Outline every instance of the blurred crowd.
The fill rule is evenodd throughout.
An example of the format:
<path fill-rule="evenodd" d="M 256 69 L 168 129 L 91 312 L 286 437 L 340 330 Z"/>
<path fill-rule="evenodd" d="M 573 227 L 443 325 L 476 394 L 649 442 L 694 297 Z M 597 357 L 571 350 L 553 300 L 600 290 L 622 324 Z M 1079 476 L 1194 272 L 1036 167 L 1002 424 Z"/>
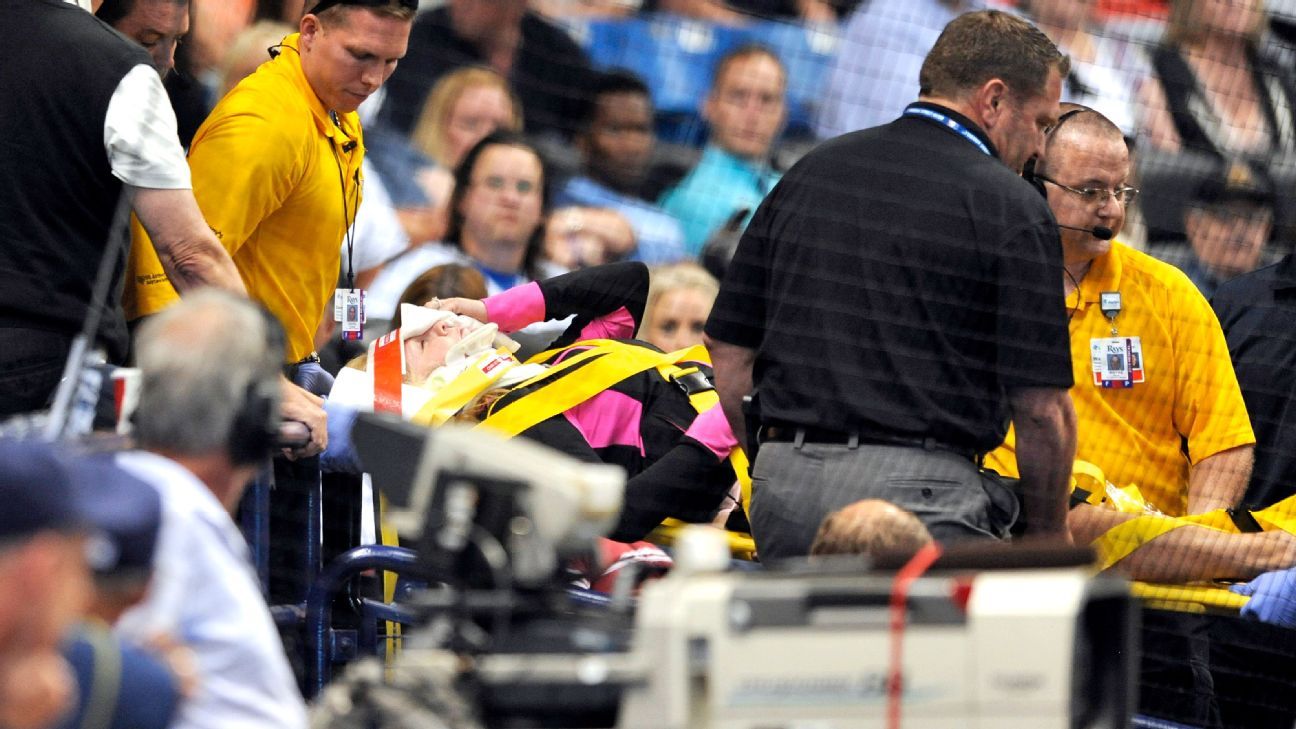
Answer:
<path fill-rule="evenodd" d="M 944 24 L 961 12 L 988 6 L 1023 13 L 1073 59 L 1062 98 L 1091 106 L 1112 119 L 1134 144 L 1139 196 L 1122 239 L 1182 268 L 1209 295 L 1217 283 L 1270 262 L 1289 249 L 1296 214 L 1289 191 L 1296 180 L 1296 74 L 1292 68 L 1294 15 L 1290 3 L 1229 0 L 1119 2 L 1092 0 L 761 1 L 675 0 L 663 3 L 449 0 L 443 4 L 423 2 L 404 58 L 386 87 L 365 104 L 365 206 L 356 223 L 355 251 L 361 287 L 372 283 L 370 315 L 389 320 L 399 293 L 419 273 L 456 255 L 483 269 L 493 290 L 555 271 L 625 259 L 656 265 L 691 261 L 719 276 L 744 223 L 784 170 L 819 140 L 893 120 L 917 91 L 918 66 Z M 301 4 L 194 1 L 188 37 L 168 81 L 183 129 L 194 130 L 215 100 L 265 58 L 265 49 L 291 30 Z M 536 189 L 544 192 L 537 209 L 525 211 L 511 235 L 527 245 L 509 257 L 466 248 L 453 235 L 453 215 L 494 217 L 495 196 L 455 196 L 457 181 L 474 179 L 473 171 L 458 169 L 470 147 L 495 129 L 521 133 L 541 165 Z M 636 71 L 594 60 L 624 58 L 631 52 L 644 57 L 689 53 L 684 81 L 635 62 Z M 650 28 L 646 47 L 606 48 L 638 37 L 604 32 L 633 26 Z M 761 30 L 771 26 L 794 29 L 797 43 Z M 677 98 L 680 86 L 697 91 L 682 107 Z M 813 61 L 813 76 L 800 71 Z"/>

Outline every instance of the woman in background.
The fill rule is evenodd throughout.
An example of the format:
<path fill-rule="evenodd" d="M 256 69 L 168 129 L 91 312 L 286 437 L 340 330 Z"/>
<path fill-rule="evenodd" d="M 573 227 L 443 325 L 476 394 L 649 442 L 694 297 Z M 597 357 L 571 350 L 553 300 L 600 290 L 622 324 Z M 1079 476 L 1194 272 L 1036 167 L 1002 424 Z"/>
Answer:
<path fill-rule="evenodd" d="M 652 271 L 651 282 L 640 338 L 667 352 L 679 350 L 702 343 L 703 329 L 719 289 L 718 281 L 702 267 L 694 263 L 684 262 L 656 268 Z"/>

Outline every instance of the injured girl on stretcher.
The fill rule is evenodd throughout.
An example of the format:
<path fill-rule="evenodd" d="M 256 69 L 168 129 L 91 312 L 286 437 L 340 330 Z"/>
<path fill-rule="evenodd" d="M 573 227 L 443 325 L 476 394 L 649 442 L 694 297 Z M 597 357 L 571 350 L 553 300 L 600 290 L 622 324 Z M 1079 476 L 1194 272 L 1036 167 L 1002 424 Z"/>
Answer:
<path fill-rule="evenodd" d="M 331 406 L 396 413 L 412 421 L 434 427 L 450 420 L 474 422 L 510 436 L 526 437 L 582 460 L 621 465 L 628 475 L 623 512 L 609 538 L 626 543 L 642 539 L 667 516 L 690 522 L 712 522 L 736 480 L 730 457 L 738 443 L 713 396 L 708 399 L 710 368 L 702 347 L 667 354 L 633 338 L 642 320 L 650 276 L 644 264 L 628 262 L 584 269 L 518 287 L 484 299 L 434 299 L 424 306 L 401 305 L 401 327 L 372 343 L 367 353 L 341 370 L 329 399 Z M 512 355 L 517 346 L 505 335 L 536 322 L 569 318 L 573 321 L 549 349 L 523 364 Z M 345 439 L 330 434 L 330 450 L 349 449 Z M 355 461 L 337 453 L 326 461 Z"/>

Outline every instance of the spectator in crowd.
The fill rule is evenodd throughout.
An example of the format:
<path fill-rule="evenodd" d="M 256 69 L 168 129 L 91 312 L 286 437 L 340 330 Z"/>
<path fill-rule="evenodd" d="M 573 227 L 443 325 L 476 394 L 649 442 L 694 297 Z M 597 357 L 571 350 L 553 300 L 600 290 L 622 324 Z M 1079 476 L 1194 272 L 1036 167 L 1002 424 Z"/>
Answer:
<path fill-rule="evenodd" d="M 1064 84 L 1062 100 L 1086 105 L 1104 114 L 1116 124 L 1127 138 L 1133 139 L 1137 135 L 1135 94 L 1147 72 L 1145 60 L 1123 41 L 1094 32 L 1095 3 L 1091 0 L 1018 0 L 1018 5 L 1047 36 L 1071 59 L 1071 70 Z"/>
<path fill-rule="evenodd" d="M 881 554 L 911 555 L 933 541 L 931 534 L 915 515 L 889 502 L 877 499 L 865 499 L 853 503 L 829 514 L 822 522 L 810 548 L 810 556 L 859 554 L 869 556 Z"/>
<path fill-rule="evenodd" d="M 339 269 L 339 251 L 360 204 L 360 168 L 364 149 L 356 107 L 383 83 L 405 51 L 415 4 L 409 0 L 391 0 L 383 4 L 354 3 L 349 0 L 319 0 L 301 20 L 299 33 L 284 38 L 277 56 L 243 81 L 221 101 L 195 137 L 189 156 L 198 201 L 211 227 L 234 258 L 252 297 L 265 305 L 284 324 L 288 338 L 287 358 L 297 385 L 309 385 L 323 373 L 313 355 L 313 342 L 326 302 L 333 297 Z M 288 390 L 284 401 L 290 417 L 304 421 L 311 430 L 311 442 L 298 453 L 307 457 L 322 451 L 327 436 L 319 398 L 301 388 Z M 163 281 L 158 284 L 143 261 L 134 272 L 140 316 L 155 312 L 172 301 Z M 348 282 L 354 281 L 354 270 L 344 269 Z M 327 381 L 310 389 L 327 392 Z"/>
<path fill-rule="evenodd" d="M 530 0 L 529 7 L 550 19 L 560 21 L 570 18 L 617 18 L 632 15 L 639 11 L 642 0 Z"/>
<path fill-rule="evenodd" d="M 525 0 L 454 0 L 420 15 L 411 34 L 409 53 L 390 82 L 379 121 L 402 134 L 410 135 L 431 88 L 448 72 L 463 66 L 487 66 L 507 78 L 526 112 L 526 131 L 530 134 L 550 134 L 570 138 L 592 72 L 586 55 L 564 31 L 528 9 Z"/>
<path fill-rule="evenodd" d="M 1080 427 L 1076 458 L 1098 465 L 1113 484 L 1137 484 L 1149 504 L 1164 514 L 1179 516 L 1235 507 L 1243 495 L 1251 469 L 1255 441 L 1222 331 L 1205 298 L 1178 269 L 1108 238 L 1120 232 L 1127 204 L 1138 194 L 1128 183 L 1131 167 L 1128 147 L 1119 129 L 1097 111 L 1081 108 L 1069 111 L 1054 128 L 1034 172 L 1061 227 L 1065 273 L 1054 279 L 1063 282 L 1070 312 L 1071 361 L 1077 385 L 1072 394 Z M 1012 436 L 986 463 L 1007 476 L 1017 472 L 1011 461 Z M 1028 448 L 1017 445 L 1018 466 Z"/>
<path fill-rule="evenodd" d="M 59 642 L 84 609 L 91 590 L 85 552 L 85 527 L 88 521 L 85 500 L 72 481 L 66 462 L 48 444 L 0 440 L 0 502 L 6 506 L 0 513 L 0 725 L 8 729 L 41 729 L 50 725 L 69 707 L 75 687 L 68 665 L 59 652 Z"/>
<path fill-rule="evenodd" d="M 176 47 L 189 31 L 189 0 L 105 0 L 95 12 L 96 16 L 139 44 L 148 51 L 159 74 L 165 76 L 174 68 Z"/>
<path fill-rule="evenodd" d="M 473 66 L 449 72 L 438 81 L 428 96 L 410 138 L 413 146 L 443 170 L 453 170 L 476 143 L 496 130 L 503 130 L 516 133 L 522 131 L 523 119 L 521 104 L 509 88 L 506 79 L 489 68 Z M 443 192 L 448 195 L 448 184 Z"/>
<path fill-rule="evenodd" d="M 1279 192 L 1296 178 L 1296 77 L 1290 69 L 1273 63 L 1259 50 L 1258 42 L 1266 17 L 1260 0 L 1173 0 L 1166 37 L 1151 53 L 1153 76 L 1141 89 L 1142 135 L 1150 148 L 1140 154 L 1141 176 L 1151 195 L 1144 205 L 1153 239 L 1182 238 L 1183 204 L 1203 178 L 1224 176 L 1235 163 L 1249 164 L 1257 176 L 1270 176 Z M 1290 201 L 1278 199 L 1279 226 L 1290 226 Z"/>
<path fill-rule="evenodd" d="M 118 455 L 119 466 L 156 488 L 162 499 L 162 523 L 154 564 L 154 578 L 147 599 L 121 617 L 117 631 L 127 639 L 144 640 L 159 630 L 170 632 L 193 649 L 201 685 L 182 705 L 175 727 L 242 726 L 306 727 L 305 708 L 249 560 L 247 545 L 230 515 L 247 485 L 273 449 L 278 420 L 283 337 L 276 324 L 250 303 L 213 291 L 196 294 L 146 321 L 140 328 L 135 351 L 142 378 L 135 433 L 141 450 Z"/>
<path fill-rule="evenodd" d="M 1265 262 L 1263 258 L 1273 230 L 1273 194 L 1268 184 L 1253 174 L 1247 164 L 1237 163 L 1230 169 L 1230 179 L 1207 178 L 1200 184 L 1185 210 L 1184 228 L 1187 244 L 1182 242 L 1155 245 L 1148 250 L 1155 257 L 1174 265 L 1187 274 L 1204 296 L 1211 297 L 1222 282 L 1254 270 Z"/>
<path fill-rule="evenodd" d="M 653 269 L 647 303 L 639 337 L 668 353 L 703 343 L 703 329 L 719 289 L 719 282 L 696 263 L 683 262 Z"/>
<path fill-rule="evenodd" d="M 369 305 L 376 315 L 393 315 L 401 292 L 422 273 L 435 266 L 447 263 L 471 265 L 484 275 L 489 293 L 497 293 L 520 284 L 544 279 L 562 271 L 543 258 L 544 217 L 549 205 L 545 165 L 535 149 L 516 135 L 496 131 L 471 148 L 456 169 L 454 189 L 449 206 L 451 219 L 445 241 L 416 247 L 386 265 L 369 292 Z M 543 325 L 518 337 L 527 348 L 542 347 L 562 329 Z"/>
<path fill-rule="evenodd" d="M 634 258 L 650 265 L 670 263 L 685 257 L 683 231 L 678 220 L 640 197 L 649 172 L 654 146 L 654 112 L 649 90 L 643 80 L 628 71 L 613 71 L 602 75 L 589 91 L 589 101 L 576 141 L 582 160 L 582 174 L 569 180 L 556 195 L 557 206 L 607 207 L 623 215 L 633 225 L 637 246 Z"/>
<path fill-rule="evenodd" d="M 553 264 L 567 270 L 604 264 L 632 258 L 637 249 L 636 232 L 629 221 L 619 212 L 610 208 L 571 206 L 552 211 L 545 224 L 544 255 Z"/>
<path fill-rule="evenodd" d="M 57 726 L 61 729 L 101 726 L 107 729 L 167 729 L 178 709 L 182 688 L 194 689 L 190 651 L 167 636 L 153 636 L 149 645 L 151 649 L 119 640 L 110 631 L 122 613 L 142 601 L 147 593 L 161 520 L 161 498 L 155 489 L 116 466 L 111 454 L 98 454 L 75 459 L 72 472 L 82 487 L 92 489 L 97 499 L 111 506 L 95 520 L 90 552 L 94 578 L 92 594 L 85 618 L 64 644 L 64 653 L 76 677 L 78 689 L 75 705 Z"/>
<path fill-rule="evenodd" d="M 771 168 L 771 151 L 787 117 L 786 69 L 775 54 L 762 46 L 746 45 L 727 53 L 717 64 L 712 85 L 701 111 L 709 129 L 708 142 L 698 163 L 677 186 L 665 193 L 659 202 L 662 208 L 684 224 L 686 253 L 697 257 L 708 238 L 739 212 L 746 211 L 744 218 L 748 220 L 760 202 L 779 180 L 782 175 Z"/>
<path fill-rule="evenodd" d="M 903 111 L 919 88 L 919 74 L 924 58 L 945 26 L 961 13 L 978 9 L 985 4 L 982 0 L 911 0 L 907 2 L 866 2 L 861 4 L 847 21 L 841 42 L 831 69 L 815 122 L 815 134 L 822 139 L 887 123 Z"/>
<path fill-rule="evenodd" d="M 1244 505 L 1253 509 L 1271 505 L 1296 493 L 1296 379 L 1296 257 L 1289 253 L 1275 264 L 1241 276 L 1220 286 L 1211 301 L 1225 334 L 1229 350 L 1256 437 L 1255 462 L 1243 500 Z"/>
<path fill-rule="evenodd" d="M 757 19 L 797 20 L 814 24 L 832 24 L 838 21 L 838 7 L 842 4 L 820 0 L 645 0 L 642 7 L 645 12 L 664 12 L 729 25 L 741 25 Z"/>
<path fill-rule="evenodd" d="M 257 0 L 225 0 L 221 2 L 204 1 L 191 4 L 192 31 L 181 49 L 188 57 L 188 70 L 207 87 L 213 103 L 221 97 L 216 92 L 219 85 L 217 73 L 227 52 L 240 36 L 257 19 Z M 297 0 L 295 14 L 279 16 L 280 21 L 294 24 L 300 17 L 303 9 L 301 0 Z M 281 36 L 274 38 L 270 43 L 277 43 Z"/>
<path fill-rule="evenodd" d="M 454 186 L 453 171 L 469 149 L 487 135 L 497 130 L 521 132 L 523 124 L 521 105 L 502 76 L 487 68 L 473 66 L 454 70 L 444 75 L 432 88 L 409 140 L 409 152 L 401 153 L 394 145 L 405 144 L 403 137 L 383 128 L 381 132 L 382 145 L 374 157 L 385 180 L 391 180 L 396 193 L 393 198 L 404 226 L 416 243 L 442 240 L 448 224 L 448 203 Z"/>
<path fill-rule="evenodd" d="M 0 191 L 7 203 L 0 207 L 0 269 L 7 279 L 0 300 L 4 316 L 0 332 L 0 416 L 45 407 L 59 381 L 74 335 L 81 330 L 89 308 L 97 269 L 104 255 L 121 255 L 106 246 L 123 190 L 140 221 L 152 234 L 160 261 L 156 274 L 182 292 L 207 284 L 242 291 L 244 287 L 230 258 L 203 219 L 189 189 L 191 180 L 175 133 L 175 119 L 150 58 L 142 49 L 113 33 L 85 11 L 67 2 L 0 1 L 0 41 L 12 56 L 0 68 L 0 91 L 27 100 L 0 116 L 0 135 L 25 141 L 10 151 L 0 176 Z M 110 301 L 96 336 L 112 362 L 126 356 L 127 336 L 120 307 Z M 62 59 L 53 68 L 47 59 Z"/>
<path fill-rule="evenodd" d="M 1000 481 L 978 468 L 981 455 L 1002 443 L 1010 415 L 1029 432 L 1022 472 L 1028 534 L 1065 536 L 1067 482 L 1074 453 L 1074 415 L 1067 391 L 1072 385 L 1063 294 L 1051 284 L 1063 276 L 1056 224 L 1044 200 L 1015 173 L 1043 146 L 1044 130 L 1055 122 L 1066 59 L 1046 37 L 1026 21 L 998 10 L 961 15 L 947 26 L 922 65 L 920 99 L 889 125 L 836 138 L 803 157 L 762 205 L 740 242 L 705 328 L 721 401 L 735 432 L 744 432 L 743 398 L 754 391 L 760 428 L 750 519 L 761 558 L 805 555 L 824 515 L 862 498 L 883 498 L 917 514 L 938 541 L 1005 536 L 1017 517 L 1017 501 Z"/>
<path fill-rule="evenodd" d="M 281 39 L 295 31 L 293 27 L 286 23 L 267 20 L 261 20 L 242 31 L 234 39 L 222 56 L 218 67 L 219 81 L 216 91 L 216 99 L 222 98 L 227 94 L 243 79 L 255 72 L 260 65 L 271 59 L 267 49 L 277 45 Z"/>

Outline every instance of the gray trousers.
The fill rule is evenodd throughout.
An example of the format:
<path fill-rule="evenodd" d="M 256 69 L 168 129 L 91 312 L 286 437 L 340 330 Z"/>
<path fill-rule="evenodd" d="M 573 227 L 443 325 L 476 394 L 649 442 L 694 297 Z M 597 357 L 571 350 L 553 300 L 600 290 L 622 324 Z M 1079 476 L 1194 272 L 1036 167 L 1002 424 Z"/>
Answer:
<path fill-rule="evenodd" d="M 969 539 L 1005 539 L 1019 512 L 1016 497 L 996 474 L 984 472 L 968 458 L 943 450 L 861 444 L 856 447 L 835 444 L 763 442 L 754 465 L 750 520 L 759 556 L 764 560 L 806 556 L 822 520 L 830 513 L 856 501 L 871 498 L 886 500 L 912 512 L 924 523 L 937 541 L 946 543 Z"/>

